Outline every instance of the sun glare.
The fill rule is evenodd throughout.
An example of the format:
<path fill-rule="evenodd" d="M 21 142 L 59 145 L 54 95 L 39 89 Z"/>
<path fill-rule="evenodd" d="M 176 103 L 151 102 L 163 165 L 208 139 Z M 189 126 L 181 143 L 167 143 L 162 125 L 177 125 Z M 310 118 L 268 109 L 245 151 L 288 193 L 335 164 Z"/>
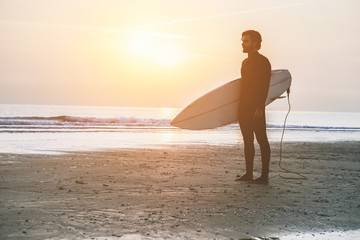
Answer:
<path fill-rule="evenodd" d="M 175 114 L 177 114 L 178 110 L 173 108 L 161 108 L 162 118 L 166 119 L 167 118 L 171 118 L 175 117 Z"/>
<path fill-rule="evenodd" d="M 181 54 L 180 50 L 175 46 L 170 46 L 164 46 L 161 50 L 160 48 L 157 57 L 160 64 L 167 66 L 173 66 L 178 64 L 180 60 L 181 56 L 180 54 Z"/>
<path fill-rule="evenodd" d="M 168 39 L 161 39 L 154 37 L 143 35 L 135 35 L 131 42 L 131 54 L 137 58 L 142 60 L 146 60 L 160 64 L 168 67 L 175 66 L 180 64 L 182 58 L 185 56 L 180 46 L 176 45 L 175 43 L 167 42 Z"/>
<path fill-rule="evenodd" d="M 174 140 L 174 134 L 169 132 L 165 132 L 167 133 L 161 133 L 160 141 L 164 143 L 169 143 Z"/>

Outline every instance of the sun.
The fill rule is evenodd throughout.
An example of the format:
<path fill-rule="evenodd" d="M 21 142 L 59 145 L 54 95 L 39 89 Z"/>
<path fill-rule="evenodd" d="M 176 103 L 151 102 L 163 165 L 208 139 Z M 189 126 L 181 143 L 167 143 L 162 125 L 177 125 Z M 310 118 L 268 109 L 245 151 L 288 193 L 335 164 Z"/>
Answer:
<path fill-rule="evenodd" d="M 164 46 L 160 49 L 158 51 L 157 57 L 157 61 L 161 64 L 165 66 L 174 66 L 179 64 L 181 59 L 181 51 L 175 46 L 171 46 Z"/>
<path fill-rule="evenodd" d="M 131 40 L 130 45 L 130 49 L 131 55 L 141 60 L 145 60 L 159 64 L 163 66 L 169 67 L 176 66 L 180 64 L 185 55 L 184 52 L 179 45 L 172 41 L 168 39 L 163 39 L 158 37 L 136 34 Z"/>

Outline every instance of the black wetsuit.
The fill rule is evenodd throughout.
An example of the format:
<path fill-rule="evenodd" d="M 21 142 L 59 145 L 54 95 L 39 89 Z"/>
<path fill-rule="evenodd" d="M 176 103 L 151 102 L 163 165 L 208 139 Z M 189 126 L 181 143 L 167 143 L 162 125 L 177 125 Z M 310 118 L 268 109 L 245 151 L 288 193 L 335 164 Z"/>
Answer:
<path fill-rule="evenodd" d="M 261 151 L 262 167 L 262 174 L 267 176 L 269 172 L 270 152 L 270 148 L 266 132 L 265 107 L 265 103 L 268 93 L 271 74 L 271 65 L 267 58 L 259 53 L 255 53 L 255 54 L 246 59 L 242 62 L 241 71 L 242 81 L 241 79 L 240 97 L 238 113 L 240 126 L 244 141 L 244 148 L 246 164 L 246 172 L 252 175 L 253 169 L 253 164 L 255 152 L 254 145 L 254 132 L 258 143 L 259 143 Z M 254 113 L 259 108 L 263 109 L 263 117 L 254 121 Z"/>

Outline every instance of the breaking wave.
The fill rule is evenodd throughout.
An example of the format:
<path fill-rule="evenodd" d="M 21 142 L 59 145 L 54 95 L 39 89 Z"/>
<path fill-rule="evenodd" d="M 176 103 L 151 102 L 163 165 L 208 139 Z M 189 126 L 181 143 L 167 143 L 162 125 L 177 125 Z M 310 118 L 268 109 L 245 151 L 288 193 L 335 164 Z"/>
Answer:
<path fill-rule="evenodd" d="M 91 117 L 84 117 L 61 115 L 62 116 L 40 117 L 0 117 L 0 132 L 10 132 L 25 130 L 34 131 L 38 129 L 42 131 L 49 129 L 65 132 L 65 130 L 70 131 L 74 131 L 90 129 L 94 131 L 112 131 L 117 129 L 130 128 L 175 128 L 170 125 L 171 119 L 142 118 L 130 116 L 130 117 L 107 118 Z M 294 125 L 287 125 L 286 130 L 311 131 L 333 131 L 360 132 L 360 127 L 336 126 L 328 126 Z M 275 130 L 284 128 L 282 124 L 268 124 L 267 126 L 269 130 Z M 239 127 L 238 124 L 231 124 L 221 128 L 224 129 L 228 129 L 232 130 Z"/>

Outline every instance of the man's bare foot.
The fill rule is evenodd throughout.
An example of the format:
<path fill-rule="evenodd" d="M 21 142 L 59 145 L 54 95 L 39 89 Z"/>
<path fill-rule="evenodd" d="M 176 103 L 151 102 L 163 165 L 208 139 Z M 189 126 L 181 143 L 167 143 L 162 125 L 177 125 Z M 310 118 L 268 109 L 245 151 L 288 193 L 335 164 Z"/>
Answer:
<path fill-rule="evenodd" d="M 268 176 L 262 175 L 260 177 L 255 179 L 256 180 L 251 181 L 251 183 L 256 184 L 261 184 L 265 185 L 269 184 L 269 180 Z"/>
<path fill-rule="evenodd" d="M 233 180 L 236 181 L 241 181 L 248 182 L 253 181 L 253 176 L 249 174 L 244 174 L 243 176 L 237 175 L 235 179 Z"/>

